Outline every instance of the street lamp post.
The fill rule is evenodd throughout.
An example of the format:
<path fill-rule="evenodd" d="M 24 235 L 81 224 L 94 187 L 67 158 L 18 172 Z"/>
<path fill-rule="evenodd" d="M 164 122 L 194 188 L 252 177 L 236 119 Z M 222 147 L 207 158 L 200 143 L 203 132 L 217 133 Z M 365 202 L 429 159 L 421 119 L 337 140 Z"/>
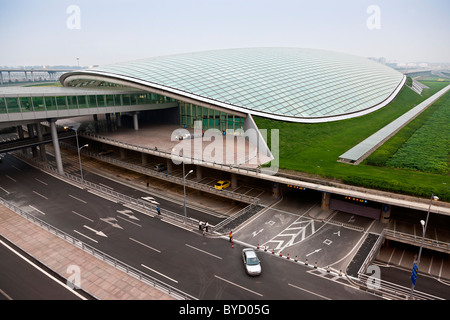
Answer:
<path fill-rule="evenodd" d="M 189 174 L 193 172 L 193 170 L 190 170 L 185 176 L 185 165 L 183 160 L 183 179 L 184 197 L 184 207 L 185 223 L 187 223 L 187 219 L 186 204 L 186 191 L 185 182 L 186 178 Z"/>
<path fill-rule="evenodd" d="M 416 265 L 418 271 L 418 269 L 420 262 L 421 255 L 424 242 L 424 239 L 430 213 L 432 202 L 434 200 L 436 201 L 440 199 L 436 196 L 435 197 L 432 193 L 430 200 L 429 206 L 427 214 L 426 221 L 422 220 L 420 220 L 420 221 L 422 228 L 423 233 L 417 261 Z M 413 298 L 413 294 L 415 286 L 415 284 L 413 281 L 411 288 L 411 290 L 409 298 L 410 300 Z"/>
<path fill-rule="evenodd" d="M 81 181 L 84 182 L 83 174 L 82 170 L 82 166 L 80 152 L 84 147 L 88 147 L 88 144 L 86 144 L 81 147 L 79 147 L 79 143 L 77 131 L 78 131 L 78 126 L 75 127 L 77 128 L 71 127 L 63 127 L 66 129 L 70 128 L 71 129 L 75 131 L 76 135 L 76 140 L 78 156 L 79 163 L 80 167 L 80 171 Z"/>

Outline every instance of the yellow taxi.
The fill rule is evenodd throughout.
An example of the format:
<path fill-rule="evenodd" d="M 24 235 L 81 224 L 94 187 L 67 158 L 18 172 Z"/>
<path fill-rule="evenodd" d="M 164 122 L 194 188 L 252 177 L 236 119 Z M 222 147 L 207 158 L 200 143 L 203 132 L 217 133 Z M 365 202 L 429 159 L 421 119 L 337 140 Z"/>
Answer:
<path fill-rule="evenodd" d="M 214 186 L 215 189 L 221 190 L 229 187 L 231 183 L 229 182 L 231 181 L 225 181 L 221 180 L 217 182 Z"/>

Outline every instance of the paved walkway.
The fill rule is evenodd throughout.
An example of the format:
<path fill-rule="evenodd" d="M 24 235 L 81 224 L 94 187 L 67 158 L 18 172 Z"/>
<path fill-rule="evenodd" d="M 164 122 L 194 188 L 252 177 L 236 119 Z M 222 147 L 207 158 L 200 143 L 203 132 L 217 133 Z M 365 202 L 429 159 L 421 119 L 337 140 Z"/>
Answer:
<path fill-rule="evenodd" d="M 79 267 L 81 272 L 81 288 L 88 293 L 98 299 L 103 300 L 175 300 L 175 298 L 119 270 L 58 237 L 50 233 L 0 204 L 0 234 L 14 244 L 29 254 L 34 258 L 61 276 L 67 279 L 72 273 L 67 273 L 68 266 L 75 265 Z"/>

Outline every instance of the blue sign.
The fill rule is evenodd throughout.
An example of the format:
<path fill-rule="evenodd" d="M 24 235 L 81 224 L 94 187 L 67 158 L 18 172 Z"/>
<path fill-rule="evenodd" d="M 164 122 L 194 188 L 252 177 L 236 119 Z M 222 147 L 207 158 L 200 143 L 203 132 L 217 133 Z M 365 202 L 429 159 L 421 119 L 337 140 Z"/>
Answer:
<path fill-rule="evenodd" d="M 418 272 L 418 267 L 415 262 L 413 265 L 413 267 L 411 276 L 411 280 L 414 286 L 416 285 L 416 283 Z"/>

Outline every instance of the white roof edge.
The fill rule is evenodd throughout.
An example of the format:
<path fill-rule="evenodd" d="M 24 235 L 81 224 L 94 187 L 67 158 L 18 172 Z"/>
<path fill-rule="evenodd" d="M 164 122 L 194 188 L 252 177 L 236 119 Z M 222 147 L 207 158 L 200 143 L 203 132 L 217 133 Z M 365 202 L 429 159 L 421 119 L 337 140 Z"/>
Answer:
<path fill-rule="evenodd" d="M 239 112 L 276 120 L 300 123 L 319 123 L 337 121 L 362 116 L 382 108 L 391 102 L 397 95 L 403 86 L 406 80 L 405 74 L 397 87 L 389 96 L 389 97 L 379 104 L 363 110 L 350 113 L 332 116 L 309 118 L 292 117 L 273 114 L 254 110 L 243 107 L 225 103 L 223 102 L 208 98 L 185 91 L 152 82 L 141 80 L 137 78 L 107 72 L 92 70 L 77 71 L 74 75 L 67 74 L 61 79 L 64 86 L 71 77 L 82 76 L 83 74 L 101 76 L 106 78 L 106 80 L 116 79 L 138 84 L 151 88 L 155 88 L 161 90 L 171 92 L 177 95 L 186 97 L 206 103 Z"/>

